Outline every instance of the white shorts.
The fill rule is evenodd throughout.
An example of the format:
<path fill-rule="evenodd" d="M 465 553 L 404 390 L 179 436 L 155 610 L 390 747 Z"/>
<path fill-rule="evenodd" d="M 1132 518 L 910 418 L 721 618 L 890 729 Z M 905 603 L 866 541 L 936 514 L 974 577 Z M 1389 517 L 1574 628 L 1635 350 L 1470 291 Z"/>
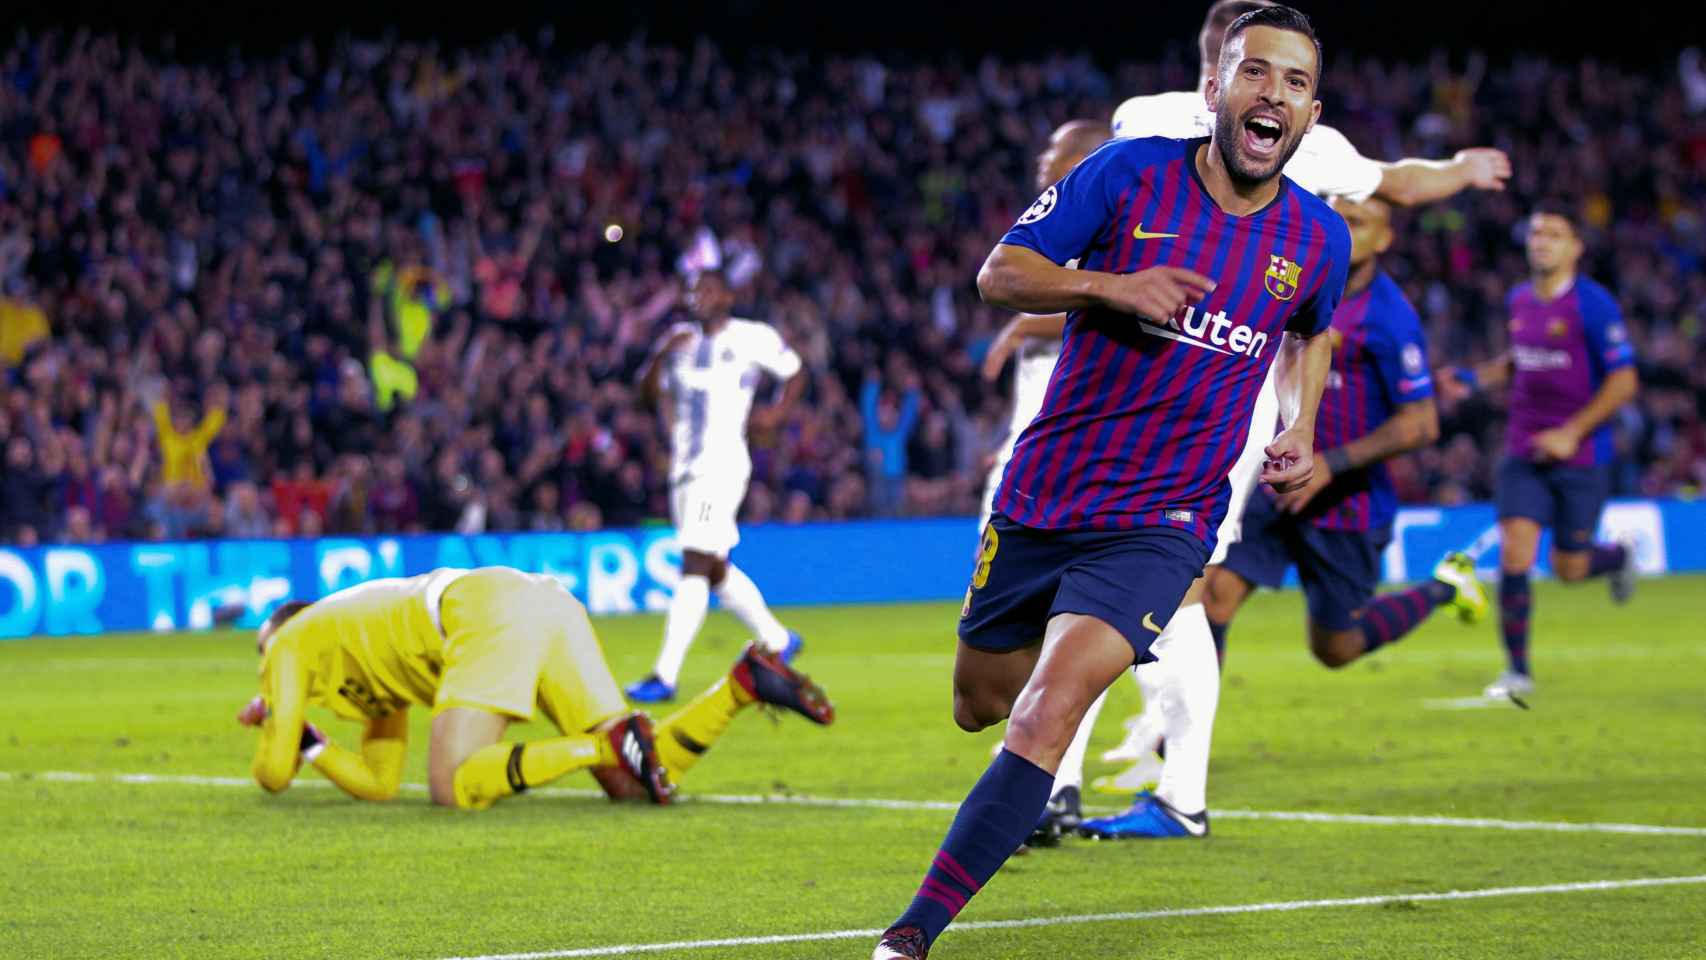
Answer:
<path fill-rule="evenodd" d="M 982 507 L 978 525 L 978 537 L 992 516 L 993 500 L 1007 465 L 1011 459 L 1017 438 L 1017 432 L 1012 432 L 1008 437 L 998 453 L 988 475 L 981 503 Z"/>
<path fill-rule="evenodd" d="M 670 501 L 672 521 L 676 529 L 678 546 L 682 549 L 725 557 L 740 540 L 736 519 L 747 490 L 748 474 L 735 476 L 715 476 L 691 477 L 672 485 Z"/>
<path fill-rule="evenodd" d="M 1241 539 L 1242 519 L 1250 497 L 1257 486 L 1266 456 L 1265 449 L 1276 435 L 1280 407 L 1271 369 L 1258 394 L 1252 414 L 1247 441 L 1228 478 L 1231 485 L 1231 494 L 1228 511 L 1217 531 L 1217 545 L 1209 561 L 1210 565 L 1220 564 L 1225 558 L 1230 546 Z"/>
<path fill-rule="evenodd" d="M 982 511 L 978 527 L 980 535 L 992 512 L 994 497 L 1006 467 L 1010 461 L 1018 438 L 1039 412 L 1060 353 L 1059 341 L 1027 341 L 1017 356 L 1014 377 L 1014 408 L 1007 437 L 988 475 L 982 501 Z"/>

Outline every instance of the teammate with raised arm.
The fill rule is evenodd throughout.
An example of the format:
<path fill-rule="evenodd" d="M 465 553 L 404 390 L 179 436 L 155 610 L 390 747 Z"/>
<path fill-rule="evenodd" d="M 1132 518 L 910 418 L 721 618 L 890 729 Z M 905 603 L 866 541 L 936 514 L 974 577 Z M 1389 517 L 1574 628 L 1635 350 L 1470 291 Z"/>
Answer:
<path fill-rule="evenodd" d="M 1281 175 L 1283 165 L 1319 114 L 1320 46 L 1306 17 L 1285 6 L 1249 13 L 1229 27 L 1219 69 L 1206 94 L 1218 117 L 1210 138 L 1117 140 L 1102 146 L 1038 198 L 994 249 L 978 275 L 980 294 L 993 305 L 1030 313 L 1068 313 L 1061 356 L 1037 418 L 1026 428 L 1006 469 L 963 606 L 954 674 L 954 715 L 961 728 L 977 731 L 1007 718 L 1003 749 L 965 799 L 910 906 L 879 939 L 874 960 L 923 960 L 937 936 L 1027 838 L 1049 800 L 1055 770 L 1087 707 L 1131 664 L 1152 659 L 1149 648 L 1205 565 L 1230 496 L 1226 476 L 1243 446 L 1256 394 L 1272 365 L 1281 367 L 1295 418 L 1267 449 L 1270 465 L 1262 478 L 1282 491 L 1300 488 L 1312 476 L 1314 420 L 1330 362 L 1329 322 L 1345 287 L 1350 241 L 1342 218 Z"/>
<path fill-rule="evenodd" d="M 801 639 L 781 624 L 770 611 L 753 581 L 729 560 L 729 552 L 740 541 L 736 518 L 746 494 L 752 466 L 745 435 L 749 417 L 760 429 L 778 426 L 805 388 L 801 359 L 770 325 L 730 316 L 735 295 L 721 268 L 700 272 L 687 297 L 696 322 L 675 325 L 667 332 L 642 373 L 642 393 L 655 404 L 667 392 L 672 451 L 670 508 L 682 554 L 682 570 L 666 614 L 664 642 L 652 674 L 626 687 L 628 699 L 645 704 L 673 700 L 684 659 L 705 618 L 712 589 L 725 607 L 754 631 L 759 645 L 788 663 L 799 653 Z M 781 398 L 773 406 L 752 410 L 753 396 L 762 373 L 785 381 Z"/>

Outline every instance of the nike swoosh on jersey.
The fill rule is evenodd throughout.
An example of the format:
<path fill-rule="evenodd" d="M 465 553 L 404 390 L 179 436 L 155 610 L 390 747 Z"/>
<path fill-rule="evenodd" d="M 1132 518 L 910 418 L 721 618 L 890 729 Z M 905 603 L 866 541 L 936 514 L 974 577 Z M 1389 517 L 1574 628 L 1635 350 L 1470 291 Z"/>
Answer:
<path fill-rule="evenodd" d="M 1154 233 L 1144 231 L 1141 221 L 1133 231 L 1133 238 L 1139 240 L 1163 238 L 1176 238 L 1180 234 L 1172 233 Z"/>

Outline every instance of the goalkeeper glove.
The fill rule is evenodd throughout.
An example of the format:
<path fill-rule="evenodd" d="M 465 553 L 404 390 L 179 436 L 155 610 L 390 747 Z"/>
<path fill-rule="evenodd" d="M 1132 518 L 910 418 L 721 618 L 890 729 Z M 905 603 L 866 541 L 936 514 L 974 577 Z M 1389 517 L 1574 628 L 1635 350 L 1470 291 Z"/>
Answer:
<path fill-rule="evenodd" d="M 323 733 L 310 723 L 305 722 L 299 745 L 301 758 L 304 763 L 312 765 L 325 749 L 329 741 Z"/>

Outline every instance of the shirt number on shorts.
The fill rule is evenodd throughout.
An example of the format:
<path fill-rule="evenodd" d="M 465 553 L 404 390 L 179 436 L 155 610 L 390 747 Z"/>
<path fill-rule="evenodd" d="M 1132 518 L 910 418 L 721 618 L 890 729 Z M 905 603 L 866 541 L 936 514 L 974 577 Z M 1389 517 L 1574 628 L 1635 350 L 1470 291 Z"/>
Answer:
<path fill-rule="evenodd" d="M 984 587 L 988 579 L 992 562 L 998 550 L 999 536 L 991 521 L 985 527 L 978 554 L 978 561 L 971 578 L 971 588 L 975 590 Z"/>

